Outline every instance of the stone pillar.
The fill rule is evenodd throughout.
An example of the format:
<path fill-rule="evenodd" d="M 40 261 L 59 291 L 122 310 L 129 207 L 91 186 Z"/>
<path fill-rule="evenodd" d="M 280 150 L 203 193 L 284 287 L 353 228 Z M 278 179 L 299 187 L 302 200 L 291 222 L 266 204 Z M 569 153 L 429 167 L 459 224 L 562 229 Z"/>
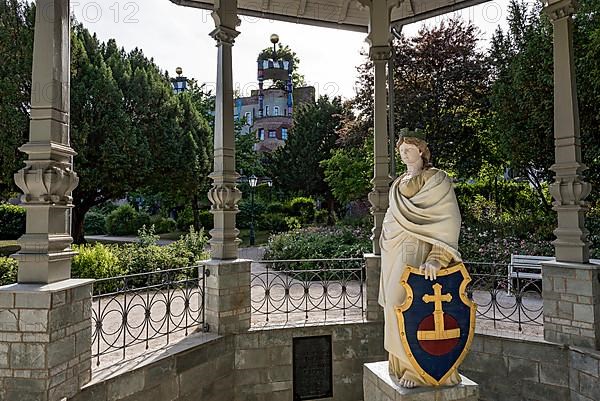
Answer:
<path fill-rule="evenodd" d="M 15 174 L 15 182 L 23 191 L 22 201 L 27 210 L 26 233 L 19 240 L 22 249 L 14 256 L 19 261 L 18 284 L 0 287 L 0 399 L 8 401 L 54 401 L 75 395 L 91 378 L 91 302 L 92 280 L 71 280 L 70 273 L 72 256 L 69 209 L 73 207 L 71 194 L 79 179 L 72 169 L 72 159 L 75 153 L 70 147 L 69 128 L 70 32 L 69 0 L 37 0 L 32 75 L 31 121 L 29 142 L 19 149 L 28 155 L 25 167 Z"/>
<path fill-rule="evenodd" d="M 72 158 L 76 153 L 70 148 L 69 127 L 70 37 L 69 0 L 37 0 L 33 58 L 30 140 L 19 149 L 28 155 L 25 167 L 15 174 L 15 183 L 25 192 L 22 197 L 23 205 L 27 210 L 26 234 L 19 239 L 20 251 L 14 257 L 19 261 L 18 282 L 23 283 L 50 283 L 70 278 L 71 259 L 74 254 L 71 250 L 70 221 L 69 209 L 73 206 L 71 193 L 78 183 L 78 178 L 72 169 Z"/>
<path fill-rule="evenodd" d="M 234 102 L 233 95 L 232 58 L 232 46 L 239 32 L 234 29 L 240 24 L 237 14 L 237 0 L 222 0 L 215 3 L 215 8 L 212 14 L 216 27 L 210 34 L 217 42 L 218 51 L 214 141 L 214 171 L 209 175 L 214 184 L 208 193 L 208 197 L 212 204 L 211 211 L 214 217 L 214 227 L 210 232 L 211 258 L 221 260 L 238 259 L 238 246 L 241 241 L 238 237 L 239 231 L 236 227 L 236 215 L 239 211 L 237 205 L 242 196 L 235 183 L 239 175 L 235 170 Z"/>
<path fill-rule="evenodd" d="M 555 163 L 550 169 L 555 172 L 555 182 L 549 187 L 554 199 L 554 209 L 558 214 L 558 228 L 554 231 L 557 238 L 554 242 L 557 260 L 565 262 L 584 263 L 589 262 L 589 244 L 587 240 L 588 232 L 585 228 L 584 216 L 589 207 L 585 199 L 589 195 L 591 188 L 590 184 L 584 181 L 582 174 L 587 168 L 582 162 L 579 118 L 576 88 L 573 39 L 573 16 L 576 4 L 575 0 L 548 0 L 544 11 L 549 17 L 553 24 L 554 80 L 554 117 Z"/>
<path fill-rule="evenodd" d="M 0 287 L 0 400 L 9 401 L 58 401 L 75 395 L 91 378 L 91 302 L 92 280 L 65 280 L 51 284 L 17 284 Z"/>
<path fill-rule="evenodd" d="M 590 184 L 584 181 L 582 175 L 586 168 L 582 163 L 580 133 L 573 50 L 573 23 L 572 19 L 577 3 L 573 0 L 546 0 L 544 10 L 552 22 L 554 35 L 554 117 L 555 163 L 551 168 L 556 174 L 554 183 L 549 187 L 554 199 L 553 208 L 558 214 L 558 228 L 554 231 L 557 238 L 554 242 L 557 262 L 544 263 L 543 271 L 544 335 L 546 340 L 553 342 L 600 349 L 600 266 L 589 264 L 589 245 L 587 239 L 588 232 L 585 228 L 585 212 L 589 209 L 585 199 L 591 190 Z"/>
<path fill-rule="evenodd" d="M 240 333 L 249 329 L 251 316 L 251 292 L 250 273 L 251 261 L 238 259 L 233 261 L 225 261 L 211 260 L 206 263 L 207 274 L 205 278 L 206 282 L 205 305 L 205 316 L 209 331 L 222 335 Z"/>
<path fill-rule="evenodd" d="M 366 268 L 366 318 L 370 321 L 383 321 L 384 319 L 383 309 L 378 302 L 380 282 L 381 266 L 381 256 L 373 254 L 365 254 Z"/>
<path fill-rule="evenodd" d="M 374 220 L 373 233 L 372 237 L 374 254 L 380 254 L 379 240 L 383 219 L 388 206 L 388 196 L 390 180 L 388 146 L 387 85 L 386 67 L 391 55 L 391 37 L 390 24 L 392 8 L 397 5 L 398 1 L 390 1 L 360 0 L 362 4 L 368 7 L 370 12 L 369 32 L 366 40 L 370 45 L 369 56 L 374 65 L 374 176 L 372 180 L 373 189 L 368 195 Z"/>

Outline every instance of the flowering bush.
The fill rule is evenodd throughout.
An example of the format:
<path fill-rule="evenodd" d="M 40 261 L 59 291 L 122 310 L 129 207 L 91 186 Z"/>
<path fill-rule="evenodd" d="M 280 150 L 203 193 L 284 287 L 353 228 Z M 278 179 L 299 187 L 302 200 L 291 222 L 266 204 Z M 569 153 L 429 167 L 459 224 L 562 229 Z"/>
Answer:
<path fill-rule="evenodd" d="M 459 247 L 463 260 L 474 262 L 509 263 L 511 254 L 537 255 L 540 256 L 550 256 L 554 255 L 554 250 L 550 240 L 542 238 L 538 233 L 532 232 L 530 236 L 526 239 L 513 236 L 502 236 L 499 231 L 494 229 L 490 230 L 475 226 L 472 227 L 463 225 L 461 229 L 461 234 L 459 242 Z"/>
<path fill-rule="evenodd" d="M 337 258 L 361 257 L 371 249 L 370 232 L 361 227 L 309 227 L 270 236 L 265 259 L 273 260 L 294 259 Z"/>

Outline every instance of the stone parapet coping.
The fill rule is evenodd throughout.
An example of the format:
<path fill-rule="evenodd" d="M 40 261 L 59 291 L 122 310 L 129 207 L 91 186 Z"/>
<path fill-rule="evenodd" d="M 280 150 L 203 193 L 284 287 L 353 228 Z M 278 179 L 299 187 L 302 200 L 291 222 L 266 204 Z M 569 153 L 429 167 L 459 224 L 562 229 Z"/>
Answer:
<path fill-rule="evenodd" d="M 22 284 L 18 283 L 2 286 L 0 288 L 0 292 L 26 293 L 35 292 L 56 292 L 70 289 L 93 283 L 96 280 L 90 279 L 69 279 L 47 284 Z"/>
<path fill-rule="evenodd" d="M 101 382 L 106 381 L 134 370 L 138 370 L 162 360 L 185 352 L 201 345 L 206 344 L 223 337 L 213 333 L 196 333 L 190 335 L 178 342 L 158 348 L 148 350 L 140 355 L 117 362 L 95 370 L 92 375 L 92 379 L 84 388 L 93 386 Z"/>

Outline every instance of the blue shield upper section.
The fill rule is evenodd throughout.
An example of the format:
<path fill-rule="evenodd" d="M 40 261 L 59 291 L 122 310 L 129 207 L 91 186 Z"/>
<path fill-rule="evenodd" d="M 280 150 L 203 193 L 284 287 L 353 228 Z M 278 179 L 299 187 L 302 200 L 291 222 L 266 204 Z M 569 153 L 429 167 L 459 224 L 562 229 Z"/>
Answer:
<path fill-rule="evenodd" d="M 463 302 L 458 291 L 463 281 L 463 276 L 460 270 L 448 275 L 440 276 L 434 281 L 426 280 L 424 276 L 411 273 L 408 278 L 408 284 L 413 290 L 413 300 L 410 308 L 403 313 L 406 338 L 410 349 L 415 359 L 424 371 L 439 382 L 452 367 L 458 359 L 467 345 L 470 328 L 470 307 Z M 434 312 L 435 306 L 434 302 L 424 303 L 423 295 L 434 295 L 433 286 L 437 283 L 442 284 L 442 294 L 451 294 L 453 299 L 449 302 L 442 302 L 443 313 L 455 319 L 460 329 L 460 336 L 456 345 L 443 355 L 436 356 L 425 351 L 417 338 L 417 332 L 420 323 Z"/>

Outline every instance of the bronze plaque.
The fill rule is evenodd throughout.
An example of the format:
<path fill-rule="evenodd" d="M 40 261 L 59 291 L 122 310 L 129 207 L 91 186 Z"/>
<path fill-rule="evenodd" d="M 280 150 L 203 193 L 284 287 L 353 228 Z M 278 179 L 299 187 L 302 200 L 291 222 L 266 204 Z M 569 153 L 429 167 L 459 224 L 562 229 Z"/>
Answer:
<path fill-rule="evenodd" d="M 311 400 L 323 398 L 333 397 L 332 347 L 331 335 L 326 336 L 298 337 L 293 339 L 293 401 Z"/>

